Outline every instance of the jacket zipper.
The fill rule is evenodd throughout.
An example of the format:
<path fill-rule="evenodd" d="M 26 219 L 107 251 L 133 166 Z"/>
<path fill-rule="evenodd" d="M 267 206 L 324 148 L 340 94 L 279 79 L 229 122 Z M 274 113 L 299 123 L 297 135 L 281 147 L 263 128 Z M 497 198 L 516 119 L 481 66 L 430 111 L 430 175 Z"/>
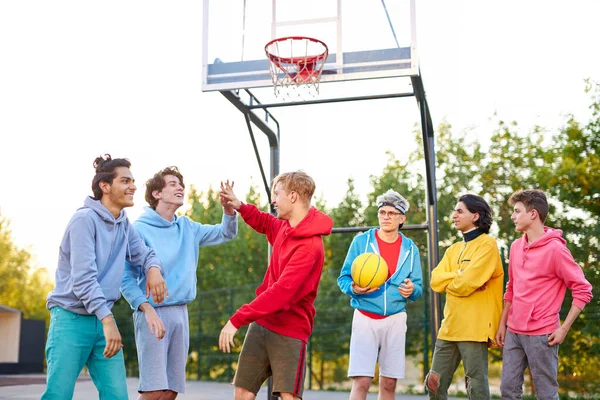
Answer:
<path fill-rule="evenodd" d="M 462 271 L 461 261 L 461 257 L 467 248 L 468 244 L 468 242 L 465 242 L 465 244 L 463 248 L 459 254 L 457 261 L 458 269 L 459 273 L 463 272 Z"/>
<path fill-rule="evenodd" d="M 388 278 L 384 284 L 384 285 L 388 283 L 402 268 L 402 266 L 406 261 L 408 258 L 412 253 L 412 248 L 409 248 L 405 257 L 400 264 L 400 268 L 397 268 L 397 269 L 393 275 Z M 367 238 L 367 243 L 365 249 L 365 253 L 369 246 L 370 245 L 373 250 L 373 252 L 381 256 L 377 249 L 375 247 L 374 243 L 370 241 L 370 237 Z M 384 306 L 383 308 L 384 314 L 382 315 L 387 316 L 387 290 L 384 290 Z M 411 263 L 411 272 L 412 270 L 412 261 Z"/>

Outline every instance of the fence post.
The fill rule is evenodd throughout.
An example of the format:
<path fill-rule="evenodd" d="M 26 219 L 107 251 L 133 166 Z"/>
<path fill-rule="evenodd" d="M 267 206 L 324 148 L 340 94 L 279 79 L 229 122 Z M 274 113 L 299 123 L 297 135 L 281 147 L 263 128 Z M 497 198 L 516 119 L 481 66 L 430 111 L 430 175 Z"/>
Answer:
<path fill-rule="evenodd" d="M 429 296 L 425 294 L 423 303 L 424 307 L 423 322 L 424 335 L 424 339 L 423 366 L 423 379 L 425 379 L 429 369 L 429 359 L 428 355 L 429 349 L 428 343 L 429 339 L 429 320 L 430 322 L 429 313 Z M 428 294 L 429 288 L 429 278 L 424 285 L 424 292 Z"/>
<path fill-rule="evenodd" d="M 201 297 L 202 295 L 201 292 L 197 294 L 198 310 L 198 330 L 197 353 L 197 380 L 200 381 L 202 376 L 201 373 L 202 369 L 201 365 L 202 335 L 202 316 Z"/>
<path fill-rule="evenodd" d="M 309 338 L 308 347 L 308 360 L 309 386 L 309 390 L 312 390 L 312 334 Z"/>
<path fill-rule="evenodd" d="M 233 294 L 234 292 L 232 287 L 230 285 L 229 290 L 229 306 L 228 315 L 233 315 L 234 311 L 234 307 Z M 229 382 L 232 382 L 233 378 L 232 361 L 232 354 L 230 351 L 227 356 L 228 360 L 228 374 Z"/>

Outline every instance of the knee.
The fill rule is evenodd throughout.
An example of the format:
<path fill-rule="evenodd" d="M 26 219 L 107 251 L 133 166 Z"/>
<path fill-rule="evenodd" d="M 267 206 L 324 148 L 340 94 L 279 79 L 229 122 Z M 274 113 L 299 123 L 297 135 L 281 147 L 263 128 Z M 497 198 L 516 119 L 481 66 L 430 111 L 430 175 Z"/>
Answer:
<path fill-rule="evenodd" d="M 171 390 L 166 390 L 161 398 L 161 400 L 174 400 L 177 398 L 178 394 L 179 393 Z"/>
<path fill-rule="evenodd" d="M 246 389 L 242 387 L 238 387 L 236 386 L 234 390 L 234 400 L 250 400 L 255 399 L 255 394 Z"/>
<path fill-rule="evenodd" d="M 371 384 L 372 378 L 368 377 L 357 377 L 353 378 L 353 390 L 362 392 L 363 393 L 367 393 L 369 390 Z"/>
<path fill-rule="evenodd" d="M 522 384 L 520 385 L 513 381 L 508 380 L 503 378 L 500 383 L 500 390 L 503 399 L 506 398 L 506 399 L 521 398 L 522 394 Z"/>
<path fill-rule="evenodd" d="M 394 393 L 396 388 L 396 383 L 397 383 L 396 379 L 388 378 L 384 377 L 380 377 L 380 383 L 381 391 L 383 391 L 387 393 Z"/>
<path fill-rule="evenodd" d="M 280 396 L 282 400 L 294 400 L 299 399 L 301 398 L 292 393 L 280 393 Z"/>
<path fill-rule="evenodd" d="M 141 392 L 138 398 L 138 400 L 159 400 L 163 394 L 164 393 L 161 389 L 161 391 L 153 391 Z"/>
<path fill-rule="evenodd" d="M 100 398 L 106 398 L 115 399 L 128 400 L 129 398 L 126 383 L 124 382 L 121 384 L 116 382 L 112 384 L 102 386 L 99 390 Z"/>
<path fill-rule="evenodd" d="M 430 370 L 425 379 L 425 385 L 427 389 L 428 392 L 432 394 L 437 394 L 438 392 L 439 387 L 440 383 L 440 375 L 436 372 L 432 370 Z"/>
<path fill-rule="evenodd" d="M 471 399 L 489 399 L 489 387 L 487 381 L 483 379 L 477 378 L 473 378 L 467 375 L 465 378 L 465 386 L 468 398 Z"/>

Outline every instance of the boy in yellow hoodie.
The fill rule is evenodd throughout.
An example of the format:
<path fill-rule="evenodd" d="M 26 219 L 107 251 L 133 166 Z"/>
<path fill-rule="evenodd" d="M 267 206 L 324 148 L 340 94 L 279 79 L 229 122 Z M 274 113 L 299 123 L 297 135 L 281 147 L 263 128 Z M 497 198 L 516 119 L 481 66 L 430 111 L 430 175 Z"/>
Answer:
<path fill-rule="evenodd" d="M 424 380 L 431 399 L 445 399 L 454 374 L 461 360 L 464 366 L 466 391 L 469 399 L 490 399 L 488 379 L 488 345 L 493 343 L 502 309 L 503 278 L 504 274 L 496 240 L 488 235 L 492 221 L 492 210 L 484 199 L 471 193 L 460 197 L 452 216 L 455 228 L 463 234 L 463 241 L 456 243 L 449 247 L 440 263 L 432 272 L 430 286 L 433 291 L 446 294 L 444 316 L 435 345 L 431 369 Z"/>

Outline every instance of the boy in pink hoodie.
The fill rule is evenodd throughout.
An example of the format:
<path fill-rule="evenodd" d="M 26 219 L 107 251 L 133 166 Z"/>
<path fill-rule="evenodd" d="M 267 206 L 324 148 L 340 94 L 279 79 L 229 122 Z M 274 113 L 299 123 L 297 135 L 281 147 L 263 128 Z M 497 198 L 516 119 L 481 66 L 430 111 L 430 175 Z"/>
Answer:
<path fill-rule="evenodd" d="M 495 340 L 504 347 L 501 386 L 502 399 L 520 399 L 522 395 L 523 377 L 525 369 L 529 367 L 538 399 L 558 399 L 558 345 L 563 342 L 571 326 L 585 306 L 592 298 L 592 286 L 585 278 L 581 268 L 574 260 L 562 236 L 562 231 L 543 226 L 548 212 L 548 204 L 545 194 L 539 190 L 526 190 L 514 193 L 509 200 L 509 204 L 515 208 L 511 217 L 517 231 L 525 234 L 513 243 L 510 250 L 509 279 L 504 297 L 504 307 Z M 572 291 L 573 303 L 562 325 L 560 323 L 559 314 L 567 287 Z"/>

